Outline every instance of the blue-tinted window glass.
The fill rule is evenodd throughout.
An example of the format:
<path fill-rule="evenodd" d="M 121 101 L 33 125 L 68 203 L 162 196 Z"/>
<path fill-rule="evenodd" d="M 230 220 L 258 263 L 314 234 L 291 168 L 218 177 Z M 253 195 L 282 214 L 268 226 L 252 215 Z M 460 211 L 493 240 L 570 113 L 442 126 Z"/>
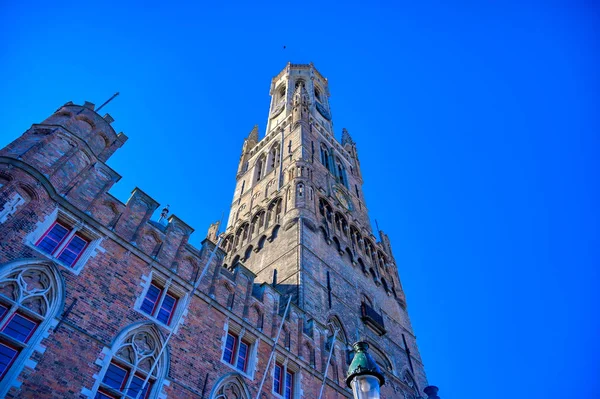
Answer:
<path fill-rule="evenodd" d="M 274 391 L 278 393 L 281 393 L 281 382 L 282 366 L 276 364 L 275 368 L 274 379 Z"/>
<path fill-rule="evenodd" d="M 0 343 L 0 376 L 4 375 L 6 371 L 18 354 L 18 351 L 10 347 Z"/>
<path fill-rule="evenodd" d="M 26 342 L 35 328 L 37 327 L 37 323 L 19 314 L 15 314 L 10 320 L 7 325 L 3 328 L 3 332 L 13 338 L 21 342 Z"/>
<path fill-rule="evenodd" d="M 151 316 L 157 301 L 161 293 L 161 289 L 154 285 L 151 285 L 148 290 L 141 306 L 141 310 Z"/>
<path fill-rule="evenodd" d="M 104 377 L 102 382 L 112 388 L 120 390 L 123 386 L 127 377 L 127 370 L 118 366 L 113 363 L 111 363 Z"/>
<path fill-rule="evenodd" d="M 236 338 L 232 335 L 228 333 L 226 343 L 223 355 L 223 360 L 230 364 L 233 363 L 233 356 L 235 345 Z"/>
<path fill-rule="evenodd" d="M 66 264 L 72 266 L 73 264 L 86 247 L 88 243 L 87 241 L 77 235 L 75 235 L 69 242 L 65 248 L 57 258 Z"/>
<path fill-rule="evenodd" d="M 57 223 L 50 229 L 40 241 L 37 245 L 43 251 L 51 254 L 58 246 L 66 236 L 68 234 L 69 230 L 63 226 Z"/>
<path fill-rule="evenodd" d="M 239 347 L 237 364 L 236 366 L 239 370 L 244 371 L 246 370 L 247 357 L 248 353 L 248 346 L 245 342 L 241 342 Z"/>
<path fill-rule="evenodd" d="M 176 303 L 176 299 L 172 296 L 168 294 L 166 294 L 164 299 L 161 305 L 161 307 L 156 317 L 160 321 L 166 324 L 168 324 L 170 320 L 173 311 Z"/>
<path fill-rule="evenodd" d="M 145 380 L 141 376 L 135 375 L 132 379 L 130 386 L 127 392 L 127 395 L 137 399 L 141 387 Z M 150 380 L 145 386 L 142 393 L 143 394 L 138 397 L 142 398 L 146 398 L 151 384 Z"/>

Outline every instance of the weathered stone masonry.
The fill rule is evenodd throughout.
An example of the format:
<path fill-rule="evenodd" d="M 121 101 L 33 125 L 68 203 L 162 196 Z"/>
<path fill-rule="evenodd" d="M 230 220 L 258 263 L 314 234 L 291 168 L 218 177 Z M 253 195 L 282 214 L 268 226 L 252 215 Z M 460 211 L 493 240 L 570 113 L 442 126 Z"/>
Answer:
<path fill-rule="evenodd" d="M 175 215 L 157 221 L 151 218 L 160 205 L 137 187 L 125 204 L 107 192 L 121 177 L 105 163 L 128 139 L 126 135 L 114 132 L 112 116 L 95 113 L 93 104 L 76 105 L 69 102 L 0 151 L 0 366 L 4 369 L 0 381 L 0 398 L 71 398 L 126 397 L 136 394 L 152 363 L 156 364 L 147 398 L 255 399 L 263 374 L 268 373 L 260 398 L 317 398 L 331 345 L 335 348 L 326 381 L 325 399 L 353 397 L 345 382 L 345 373 L 352 356 L 350 344 L 358 338 L 370 342 L 371 351 L 387 377 L 382 398 L 418 398 L 427 384 L 390 243 L 383 231 L 378 242 L 370 226 L 356 144 L 344 128 L 341 144 L 333 137 L 327 80 L 311 65 L 289 64 L 271 83 L 272 100 L 266 134 L 261 140 L 255 127 L 244 142 L 229 219 L 216 250 L 218 225 L 213 225 L 199 249 L 188 243 L 193 229 Z M 289 296 L 293 302 L 279 342 L 274 363 L 264 370 Z M 216 254 L 187 309 L 182 306 L 214 249 Z M 174 334 L 161 357 L 159 352 L 171 330 Z M 332 337 L 336 327 L 339 331 L 334 343 Z"/>

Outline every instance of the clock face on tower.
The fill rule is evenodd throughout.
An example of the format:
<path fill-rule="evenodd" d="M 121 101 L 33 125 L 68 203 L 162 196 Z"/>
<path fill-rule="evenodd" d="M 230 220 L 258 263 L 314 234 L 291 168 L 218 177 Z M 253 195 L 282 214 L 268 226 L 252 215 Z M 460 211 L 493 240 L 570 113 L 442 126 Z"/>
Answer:
<path fill-rule="evenodd" d="M 353 205 L 351 200 L 347 194 L 346 194 L 342 188 L 336 185 L 337 186 L 333 186 L 332 190 L 334 196 L 343 207 L 349 211 L 353 211 Z"/>

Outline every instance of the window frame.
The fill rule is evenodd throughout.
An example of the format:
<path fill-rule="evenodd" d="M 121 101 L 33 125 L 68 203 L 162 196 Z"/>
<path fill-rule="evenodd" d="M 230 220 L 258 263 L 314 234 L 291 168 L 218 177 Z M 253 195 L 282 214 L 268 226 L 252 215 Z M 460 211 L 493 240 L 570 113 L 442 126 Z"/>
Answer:
<path fill-rule="evenodd" d="M 166 327 L 173 328 L 171 323 L 178 310 L 178 306 L 182 298 L 178 291 L 174 290 L 169 282 L 161 283 L 161 281 L 155 278 L 151 278 L 149 283 L 145 288 L 139 298 L 136 308 L 139 312 Z M 151 313 L 147 313 L 142 307 L 148 296 L 151 287 L 155 287 L 159 290 L 157 298 L 152 309 Z M 164 303 L 167 296 L 173 298 L 174 302 L 169 315 L 167 322 L 162 321 L 158 316 L 163 308 Z"/>
<path fill-rule="evenodd" d="M 101 380 L 97 391 L 94 397 L 95 399 L 100 394 L 107 396 L 114 399 L 125 399 L 134 397 L 129 392 L 132 388 L 132 383 L 134 378 L 141 379 L 140 389 L 142 387 L 146 377 L 138 371 L 132 370 L 135 368 L 118 358 L 111 358 L 107 368 Z M 113 366 L 125 371 L 125 376 L 119 388 L 113 387 L 106 383 L 105 381 L 108 371 L 112 365 Z M 148 399 L 156 382 L 156 377 L 151 376 L 149 380 L 145 395 L 140 399 Z M 136 399 L 139 394 L 139 388 L 135 398 Z"/>
<path fill-rule="evenodd" d="M 21 311 L 17 308 L 10 316 L 6 321 L 1 324 L 0 328 L 0 332 L 16 341 L 20 342 L 24 345 L 28 343 L 29 340 L 33 335 L 41 323 L 40 321 L 28 316 Z M 29 332 L 27 336 L 22 341 L 4 332 L 6 328 L 17 315 L 21 317 L 34 323 L 35 325 Z M 7 313 L 10 313 L 10 309 L 8 309 Z"/>
<path fill-rule="evenodd" d="M 4 294 L 0 295 L 0 305 L 5 309 L 0 319 L 0 342 L 5 348 L 14 352 L 0 376 L 0 397 L 4 397 L 10 389 L 18 385 L 18 377 L 27 365 L 34 353 L 40 353 L 40 342 L 49 334 L 48 330 L 54 321 L 59 309 L 64 302 L 64 286 L 56 265 L 39 260 L 20 260 L 7 263 L 0 272 L 0 283 L 14 284 L 15 290 L 19 291 L 15 298 Z M 14 337 L 5 332 L 7 327 L 16 322 L 15 316 L 16 314 L 34 324 L 27 334 L 20 337 Z M 31 286 L 22 279 L 27 276 L 38 275 L 44 279 L 40 283 L 42 288 L 38 285 Z M 46 304 L 42 307 L 32 306 L 24 301 L 28 298 L 39 298 Z M 16 332 L 23 332 L 17 328 Z"/>
<path fill-rule="evenodd" d="M 290 367 L 289 361 L 277 359 L 275 362 L 272 374 L 273 375 L 272 386 L 272 393 L 278 397 L 285 399 L 294 399 L 296 390 L 297 376 L 298 370 L 294 367 Z M 279 371 L 279 390 L 276 390 L 276 375 L 278 369 Z M 287 395 L 288 388 L 290 393 L 289 398 Z M 288 384 L 288 375 L 290 376 L 289 386 Z"/>
<path fill-rule="evenodd" d="M 220 357 L 220 361 L 227 366 L 253 380 L 254 376 L 256 361 L 257 338 L 253 335 L 247 334 L 245 330 L 237 326 L 229 325 L 226 323 L 224 327 L 224 335 L 221 340 L 222 348 Z M 227 350 L 227 340 L 229 336 L 234 338 L 232 357 L 231 361 L 227 361 L 224 357 L 225 353 Z M 246 355 L 244 361 L 243 370 L 237 367 L 240 360 L 240 352 L 241 344 L 246 345 Z"/>
<path fill-rule="evenodd" d="M 11 368 L 21 353 L 22 351 L 22 347 L 21 349 L 17 348 L 9 343 L 2 340 L 1 342 L 0 340 L 0 345 L 3 345 L 15 351 L 15 354 L 7 365 L 5 369 L 0 373 L 0 381 L 2 380 L 7 373 Z"/>
<path fill-rule="evenodd" d="M 56 208 L 54 212 L 38 225 L 36 229 L 25 237 L 25 244 L 33 249 L 45 257 L 50 259 L 59 265 L 67 269 L 78 276 L 89 259 L 94 256 L 100 251 L 105 251 L 100 246 L 102 239 L 101 235 L 80 220 L 68 214 L 59 208 Z M 57 224 L 67 230 L 67 234 L 63 237 L 53 250 L 49 252 L 39 246 L 42 241 L 46 238 L 48 234 Z M 60 258 L 71 244 L 75 236 L 85 241 L 85 245 L 70 264 Z"/>
<path fill-rule="evenodd" d="M 63 246 L 61 252 L 55 257 L 60 261 L 66 264 L 66 262 L 60 258 L 68 249 L 69 245 L 72 243 L 75 238 L 78 238 L 85 242 L 84 246 L 82 248 L 76 256 L 74 260 L 69 264 L 67 264 L 68 267 L 72 267 L 77 264 L 77 263 L 91 243 L 91 240 L 76 231 L 71 237 L 67 243 Z M 70 251 L 74 253 L 73 251 L 69 250 Z"/>
<path fill-rule="evenodd" d="M 248 367 L 250 363 L 251 351 L 253 347 L 253 344 L 239 335 L 229 329 L 226 334 L 225 340 L 225 344 L 221 356 L 221 360 L 225 363 L 229 365 L 239 371 L 245 374 L 248 374 Z M 231 336 L 234 340 L 233 345 L 233 349 L 231 352 L 231 360 L 229 361 L 225 359 L 225 351 L 228 350 L 227 345 L 227 338 Z M 244 358 L 243 368 L 241 370 L 238 366 L 240 359 L 240 348 L 243 343 L 246 347 L 246 354 Z"/>

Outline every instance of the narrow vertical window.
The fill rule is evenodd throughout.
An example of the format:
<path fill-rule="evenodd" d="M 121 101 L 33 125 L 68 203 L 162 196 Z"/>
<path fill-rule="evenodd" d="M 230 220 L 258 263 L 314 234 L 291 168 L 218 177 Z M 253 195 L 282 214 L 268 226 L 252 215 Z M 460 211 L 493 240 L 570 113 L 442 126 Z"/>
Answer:
<path fill-rule="evenodd" d="M 231 364 L 233 360 L 234 351 L 235 351 L 236 336 L 232 335 L 233 334 L 228 333 L 226 340 L 225 348 L 223 354 L 223 360 Z"/>
<path fill-rule="evenodd" d="M 173 296 L 167 293 L 164 298 L 160 309 L 156 317 L 160 321 L 167 325 L 170 323 L 175 306 L 178 300 Z"/>
<path fill-rule="evenodd" d="M 283 371 L 283 366 L 277 364 L 275 365 L 274 376 L 274 391 L 279 394 L 281 394 L 282 388 L 281 379 Z"/>

